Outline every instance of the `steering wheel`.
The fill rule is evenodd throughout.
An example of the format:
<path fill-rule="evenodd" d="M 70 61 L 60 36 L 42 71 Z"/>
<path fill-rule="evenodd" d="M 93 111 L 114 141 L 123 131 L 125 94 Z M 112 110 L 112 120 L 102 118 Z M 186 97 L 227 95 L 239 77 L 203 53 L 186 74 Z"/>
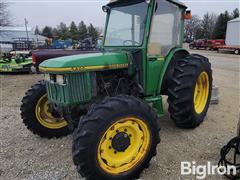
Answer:
<path fill-rule="evenodd" d="M 126 43 L 128 42 L 132 43 L 131 42 L 135 45 L 140 45 L 140 43 L 136 41 L 132 40 L 125 40 L 123 43 L 124 46 L 126 46 Z"/>

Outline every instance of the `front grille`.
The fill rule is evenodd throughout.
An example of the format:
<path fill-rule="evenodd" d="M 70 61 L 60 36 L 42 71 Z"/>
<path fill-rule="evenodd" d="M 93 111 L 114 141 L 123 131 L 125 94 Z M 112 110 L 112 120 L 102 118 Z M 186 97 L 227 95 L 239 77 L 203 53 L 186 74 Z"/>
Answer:
<path fill-rule="evenodd" d="M 85 73 L 69 74 L 64 74 L 66 83 L 65 85 L 61 85 L 56 82 L 52 81 L 48 81 L 46 82 L 48 97 L 51 102 L 55 103 L 60 106 L 74 105 L 80 103 L 89 102 L 93 96 L 94 90 L 93 86 L 95 78 L 95 77 L 93 72 L 83 72 Z"/>

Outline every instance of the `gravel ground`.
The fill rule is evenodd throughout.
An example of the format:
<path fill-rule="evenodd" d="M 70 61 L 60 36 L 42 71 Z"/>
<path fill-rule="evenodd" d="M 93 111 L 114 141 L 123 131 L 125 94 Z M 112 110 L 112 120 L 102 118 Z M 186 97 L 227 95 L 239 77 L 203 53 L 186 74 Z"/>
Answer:
<path fill-rule="evenodd" d="M 217 165 L 220 148 L 232 137 L 236 135 L 236 128 L 239 117 L 239 96 L 240 92 L 239 81 L 239 77 L 240 61 L 239 56 L 227 54 L 218 54 L 213 52 L 201 51 L 193 51 L 202 54 L 208 57 L 212 61 L 214 76 L 214 84 L 219 87 L 219 104 L 210 106 L 208 114 L 204 123 L 199 127 L 193 130 L 185 130 L 176 128 L 170 119 L 167 110 L 167 104 L 165 100 L 164 105 L 166 115 L 162 118 L 161 143 L 157 146 L 158 154 L 153 159 L 148 169 L 144 170 L 140 178 L 145 180 L 160 179 L 195 179 L 195 177 L 180 176 L 180 165 L 181 161 L 196 161 L 196 164 L 201 164 L 206 165 L 208 160 Z M 27 179 L 31 180 L 50 179 L 77 179 L 81 178 L 76 172 L 71 157 L 71 135 L 65 138 L 48 140 L 42 139 L 28 131 L 23 124 L 19 114 L 19 110 L 21 99 L 28 88 L 33 84 L 42 78 L 42 75 L 4 75 L 0 74 L 0 90 L 1 104 L 0 113 L 1 117 L 0 132 L 0 179 Z M 209 176 L 205 179 L 222 179 L 222 177 L 214 176 Z"/>

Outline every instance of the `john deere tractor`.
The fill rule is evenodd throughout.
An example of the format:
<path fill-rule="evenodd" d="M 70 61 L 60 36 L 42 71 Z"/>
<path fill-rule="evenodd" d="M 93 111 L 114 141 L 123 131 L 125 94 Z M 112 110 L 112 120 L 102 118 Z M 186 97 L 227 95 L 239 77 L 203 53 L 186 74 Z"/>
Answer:
<path fill-rule="evenodd" d="M 102 8 L 106 14 L 106 23 L 104 41 L 100 53 L 77 55 L 51 59 L 40 64 L 40 71 L 44 72 L 45 79 L 32 87 L 26 94 L 22 101 L 21 114 L 24 124 L 34 133 L 47 138 L 66 136 L 75 129 L 72 148 L 73 160 L 80 174 L 88 179 L 130 179 L 137 178 L 142 170 L 147 167 L 151 159 L 156 153 L 156 148 L 159 141 L 160 120 L 163 115 L 162 95 L 168 95 L 168 100 L 170 117 L 179 128 L 194 128 L 203 122 L 208 110 L 212 87 L 212 73 L 211 66 L 207 58 L 196 54 L 191 54 L 186 50 L 182 48 L 184 27 L 184 19 L 189 19 L 191 15 L 185 5 L 175 0 L 114 0 Z"/>

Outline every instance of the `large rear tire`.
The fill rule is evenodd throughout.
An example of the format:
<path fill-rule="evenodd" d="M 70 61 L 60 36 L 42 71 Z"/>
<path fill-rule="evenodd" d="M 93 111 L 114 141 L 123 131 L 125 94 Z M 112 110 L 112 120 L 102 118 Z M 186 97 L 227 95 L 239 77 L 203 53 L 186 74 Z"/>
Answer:
<path fill-rule="evenodd" d="M 21 116 L 23 120 L 23 122 L 28 129 L 35 134 L 39 135 L 40 137 L 51 138 L 55 137 L 57 138 L 68 135 L 72 131 L 68 129 L 67 125 L 67 121 L 66 121 L 61 117 L 54 117 L 50 111 L 49 113 L 48 101 L 46 89 L 46 85 L 45 85 L 44 81 L 40 81 L 40 82 L 31 87 L 31 89 L 27 91 L 25 97 L 24 96 L 22 100 L 21 111 Z"/>
<path fill-rule="evenodd" d="M 179 60 L 178 61 L 174 69 L 174 72 L 172 77 L 170 86 L 168 89 L 169 98 L 168 96 L 169 111 L 171 118 L 175 123 L 178 127 L 185 128 L 194 128 L 203 122 L 204 119 L 208 110 L 211 97 L 212 87 L 212 74 L 211 65 L 208 59 L 202 56 L 198 55 L 189 55 L 184 58 Z"/>
<path fill-rule="evenodd" d="M 158 132 L 160 130 L 156 113 L 153 110 L 150 106 L 141 100 L 130 96 L 118 96 L 116 97 L 106 98 L 102 103 L 93 105 L 92 106 L 86 116 L 82 116 L 80 120 L 79 125 L 74 134 L 73 147 L 72 151 L 74 164 L 75 164 L 79 173 L 88 179 L 96 179 L 100 180 L 104 179 L 119 180 L 138 178 L 144 168 L 148 167 L 149 162 L 154 155 L 156 155 L 156 147 L 160 140 Z"/>

